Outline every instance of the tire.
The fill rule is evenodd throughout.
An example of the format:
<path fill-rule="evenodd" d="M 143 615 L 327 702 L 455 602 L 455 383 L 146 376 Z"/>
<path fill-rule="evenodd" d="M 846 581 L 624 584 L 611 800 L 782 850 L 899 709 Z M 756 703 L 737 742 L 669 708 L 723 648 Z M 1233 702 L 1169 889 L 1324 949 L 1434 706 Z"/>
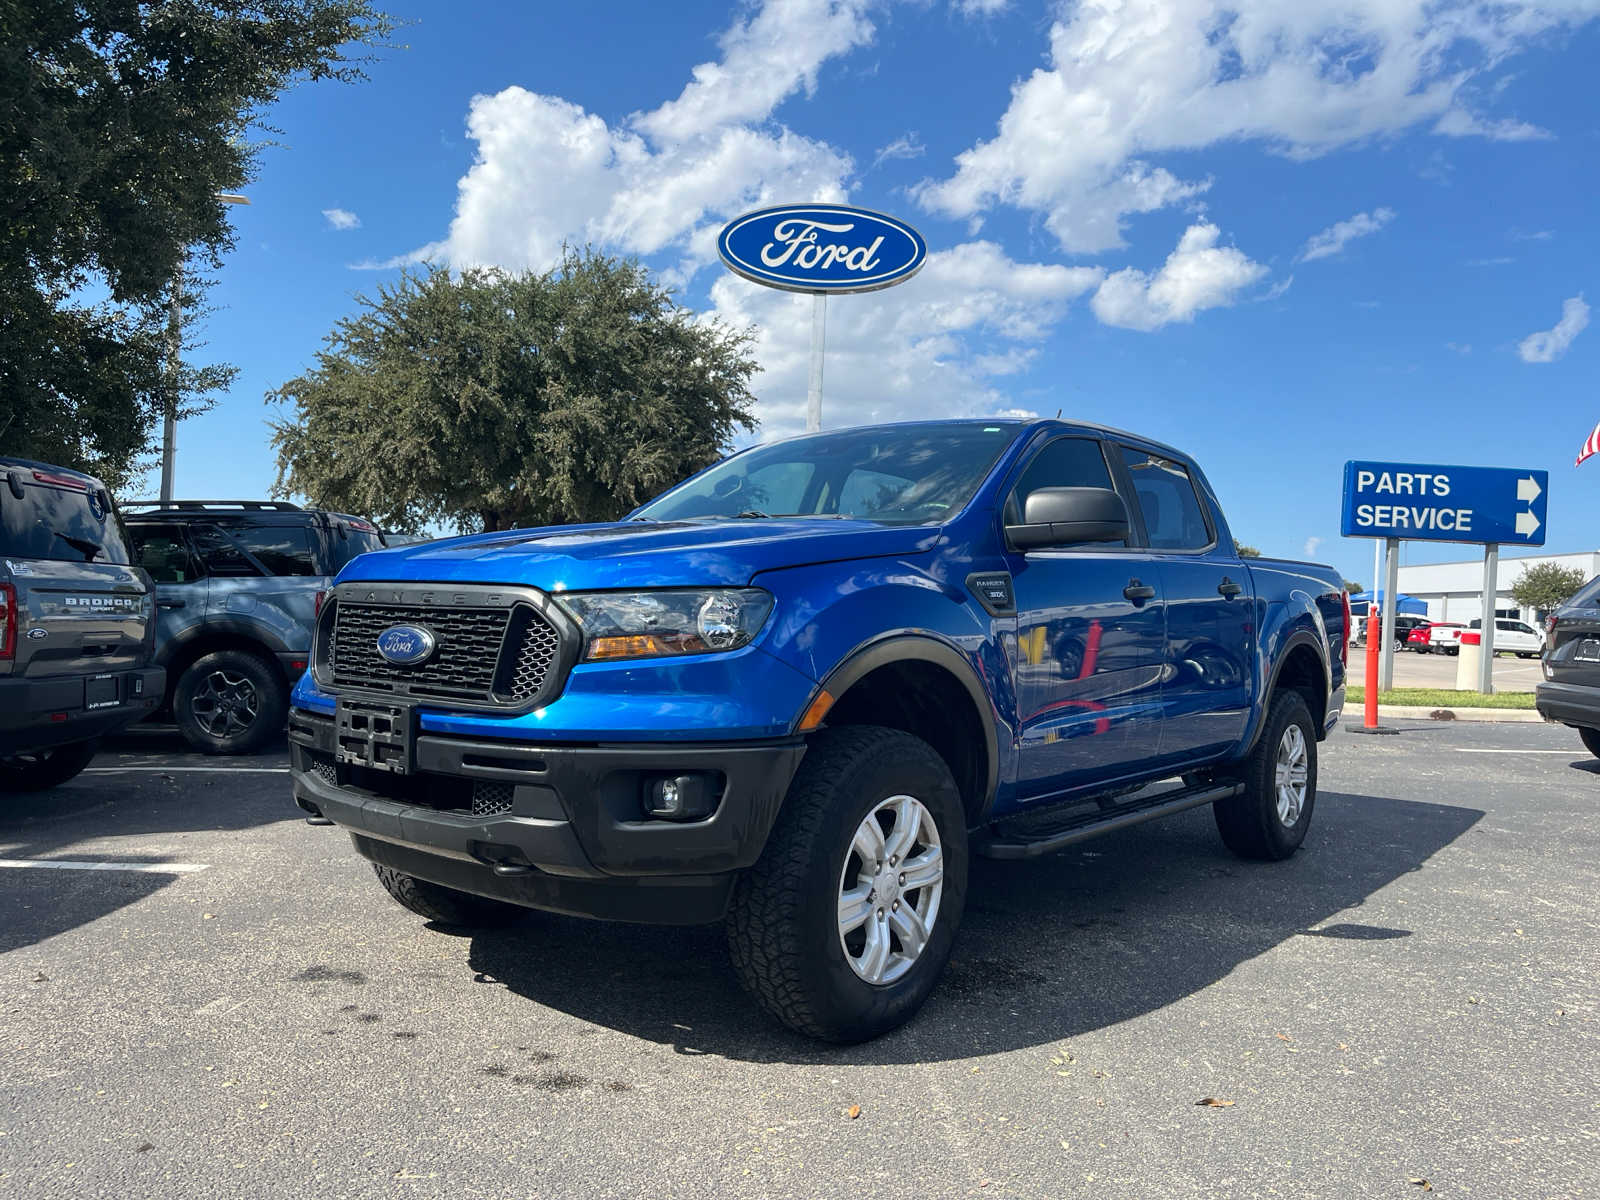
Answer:
<path fill-rule="evenodd" d="M 30 793 L 49 789 L 65 783 L 77 776 L 92 760 L 98 745 L 95 739 L 17 755 L 0 757 L 0 793 Z"/>
<path fill-rule="evenodd" d="M 513 924 L 525 918 L 530 910 L 524 907 L 464 892 L 410 876 L 383 865 L 373 864 L 377 876 L 392 898 L 411 912 L 442 925 L 459 928 L 498 928 Z"/>
<path fill-rule="evenodd" d="M 1595 757 L 1600 758 L 1600 729 L 1585 727 L 1578 727 L 1578 733 L 1586 749 Z"/>
<path fill-rule="evenodd" d="M 1224 845 L 1241 858 L 1272 861 L 1289 858 L 1303 842 L 1314 812 L 1317 781 L 1317 744 L 1312 719 L 1304 698 L 1297 692 L 1280 690 L 1272 696 L 1265 727 L 1239 773 L 1245 789 L 1238 795 L 1215 803 L 1213 812 Z M 1304 776 L 1303 795 L 1281 797 L 1278 782 L 1280 756 L 1294 761 L 1296 733 Z"/>
<path fill-rule="evenodd" d="M 1516 656 L 1520 659 L 1530 659 L 1536 656 L 1532 652 L 1517 652 Z"/>
<path fill-rule="evenodd" d="M 1428 647 L 1419 645 L 1416 652 L 1420 654 L 1427 654 L 1431 653 L 1431 649 Z"/>
<path fill-rule="evenodd" d="M 197 750 L 207 754 L 230 755 L 250 753 L 284 731 L 287 712 L 287 690 L 275 664 L 260 655 L 244 650 L 223 650 L 204 655 L 188 667 L 179 678 L 173 694 L 173 717 L 185 739 Z"/>
<path fill-rule="evenodd" d="M 960 794 L 944 760 L 924 740 L 900 731 L 870 725 L 826 730 L 813 738 L 759 861 L 736 882 L 726 928 L 732 959 L 741 982 L 765 1011 L 797 1032 L 829 1042 L 854 1043 L 877 1037 L 909 1021 L 932 992 L 948 960 L 965 904 L 968 859 L 965 814 Z M 876 828 L 877 853 L 894 851 L 897 831 L 912 831 L 907 860 L 925 870 L 940 870 L 935 882 L 900 892 L 905 875 L 874 883 L 869 820 Z M 845 931 L 840 915 L 846 891 L 857 892 L 857 912 L 865 909 L 865 920 Z M 927 928 L 921 951 L 908 956 L 901 930 Z"/>

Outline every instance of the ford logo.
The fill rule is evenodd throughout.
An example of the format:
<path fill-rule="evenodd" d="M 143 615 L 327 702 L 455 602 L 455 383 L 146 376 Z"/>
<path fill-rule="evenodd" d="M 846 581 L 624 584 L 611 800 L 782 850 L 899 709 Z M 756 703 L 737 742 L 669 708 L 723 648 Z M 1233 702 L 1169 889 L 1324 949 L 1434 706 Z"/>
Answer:
<path fill-rule="evenodd" d="M 396 625 L 383 630 L 377 638 L 376 647 L 380 656 L 390 663 L 405 666 L 420 665 L 433 655 L 437 647 L 436 639 L 430 631 L 421 627 L 409 625 Z"/>
<path fill-rule="evenodd" d="M 733 272 L 758 283 L 785 290 L 816 293 L 869 291 L 889 287 L 912 276 L 923 266 L 928 252 L 925 241 L 915 229 L 898 220 L 882 214 L 841 205 L 817 204 L 775 207 L 744 214 L 727 225 L 718 237 L 718 253 Z"/>

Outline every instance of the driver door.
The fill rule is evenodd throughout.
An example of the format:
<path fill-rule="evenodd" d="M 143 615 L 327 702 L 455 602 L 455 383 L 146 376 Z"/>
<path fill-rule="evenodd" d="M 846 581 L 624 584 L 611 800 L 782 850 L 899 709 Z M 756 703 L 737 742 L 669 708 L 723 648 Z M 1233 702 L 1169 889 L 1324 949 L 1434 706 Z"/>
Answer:
<path fill-rule="evenodd" d="M 1138 771 L 1158 751 L 1165 612 L 1158 569 L 1144 551 L 1121 544 L 1101 543 L 1008 553 L 1017 604 L 1017 659 L 1014 665 L 1019 723 L 1018 796 L 1024 803 L 1046 800 L 1088 785 L 1107 784 Z M 1006 524 L 1020 523 L 1028 494 L 1039 487 L 1115 487 L 1100 440 L 1070 436 L 1045 442 L 1024 466 L 1006 502 Z"/>

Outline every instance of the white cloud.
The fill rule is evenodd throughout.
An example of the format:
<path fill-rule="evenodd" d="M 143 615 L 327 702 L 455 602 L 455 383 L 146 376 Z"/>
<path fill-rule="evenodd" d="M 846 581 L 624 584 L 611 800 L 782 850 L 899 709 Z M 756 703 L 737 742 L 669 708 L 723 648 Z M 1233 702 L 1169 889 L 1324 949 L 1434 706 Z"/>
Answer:
<path fill-rule="evenodd" d="M 870 0 L 768 0 L 751 18 L 735 24 L 721 39 L 722 60 L 698 65 L 678 98 L 634 119 L 633 126 L 660 142 L 685 140 L 726 125 L 767 118 L 778 103 L 800 88 L 813 93 L 822 63 L 870 41 L 875 29 L 865 15 Z"/>
<path fill-rule="evenodd" d="M 1396 216 L 1394 210 L 1381 206 L 1370 213 L 1361 212 L 1322 231 L 1308 240 L 1298 259 L 1303 262 L 1334 256 L 1342 253 L 1348 242 L 1377 233 Z"/>
<path fill-rule="evenodd" d="M 1120 246 L 1124 217 L 1179 203 L 1207 187 L 1207 179 L 1181 179 L 1152 159 L 1160 154 L 1198 150 L 1224 141 L 1253 141 L 1292 157 L 1310 157 L 1427 123 L 1441 134 L 1517 140 L 1541 135 L 1520 120 L 1483 118 L 1467 106 L 1474 78 L 1546 30 L 1595 17 L 1596 0 L 1513 0 L 1494 4 L 1465 0 L 1086 0 L 1061 7 L 1049 34 L 1048 64 L 1016 83 L 994 136 L 959 154 L 952 176 L 923 183 L 916 195 L 931 211 L 968 219 L 1001 204 L 1041 214 L 1045 225 L 1068 251 L 1100 252 Z"/>
<path fill-rule="evenodd" d="M 1442 115 L 1434 127 L 1435 132 L 1449 136 L 1474 136 L 1500 141 L 1552 140 L 1553 135 L 1542 128 L 1510 118 L 1495 120 L 1486 119 L 1460 108 L 1453 108 Z"/>
<path fill-rule="evenodd" d="M 1190 322 L 1200 310 L 1233 304 L 1241 291 L 1262 279 L 1269 270 L 1234 247 L 1218 247 L 1219 228 L 1206 222 L 1189 226 L 1161 269 L 1153 276 L 1131 267 L 1107 276 L 1090 302 L 1095 315 L 1105 324 L 1149 332 L 1172 322 Z"/>
<path fill-rule="evenodd" d="M 1320 537 L 1313 536 L 1308 538 L 1305 543 L 1303 549 L 1304 558 L 1310 559 L 1314 558 L 1321 544 L 1323 539 Z"/>
<path fill-rule="evenodd" d="M 1588 326 L 1590 308 L 1580 295 L 1565 300 L 1560 319 L 1553 329 L 1530 334 L 1518 345 L 1519 357 L 1526 363 L 1548 364 L 1563 356 L 1577 337 Z"/>
<path fill-rule="evenodd" d="M 1446 348 L 1460 355 L 1470 355 L 1472 351 L 1472 347 L 1470 343 L 1457 343 L 1452 341 L 1446 343 Z"/>
<path fill-rule="evenodd" d="M 993 243 L 981 241 L 930 254 L 924 270 L 903 285 L 867 296 L 838 295 L 828 301 L 823 420 L 826 427 L 894 419 L 1000 414 L 1017 406 L 990 381 L 1025 369 L 1040 342 L 1077 299 L 1091 291 L 1104 277 L 1099 268 L 1016 263 Z M 812 298 L 761 287 L 730 275 L 721 276 L 710 289 L 717 317 L 757 329 L 756 355 L 762 370 L 751 387 L 761 399 L 762 437 L 780 436 L 804 430 Z"/>
<path fill-rule="evenodd" d="M 997 15 L 1007 9 L 1010 5 L 1011 0 L 953 0 L 954 7 L 963 15 L 969 17 L 984 17 Z"/>
<path fill-rule="evenodd" d="M 352 230 L 361 227 L 360 218 L 351 211 L 335 207 L 321 211 L 331 229 L 342 231 Z"/>
<path fill-rule="evenodd" d="M 925 154 L 926 148 L 921 142 L 917 133 L 913 131 L 880 148 L 874 159 L 874 167 L 880 166 L 884 161 L 895 159 L 913 159 Z"/>

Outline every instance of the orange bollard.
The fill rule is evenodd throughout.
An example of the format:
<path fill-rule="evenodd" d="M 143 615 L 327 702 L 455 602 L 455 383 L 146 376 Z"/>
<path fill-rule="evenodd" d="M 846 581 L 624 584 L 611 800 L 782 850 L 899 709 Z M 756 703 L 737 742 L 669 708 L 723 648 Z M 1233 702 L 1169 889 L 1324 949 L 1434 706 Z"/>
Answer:
<path fill-rule="evenodd" d="M 1364 728 L 1368 730 L 1376 730 L 1378 726 L 1378 696 L 1380 643 L 1382 639 L 1380 618 L 1375 615 L 1369 618 L 1366 649 Z"/>

